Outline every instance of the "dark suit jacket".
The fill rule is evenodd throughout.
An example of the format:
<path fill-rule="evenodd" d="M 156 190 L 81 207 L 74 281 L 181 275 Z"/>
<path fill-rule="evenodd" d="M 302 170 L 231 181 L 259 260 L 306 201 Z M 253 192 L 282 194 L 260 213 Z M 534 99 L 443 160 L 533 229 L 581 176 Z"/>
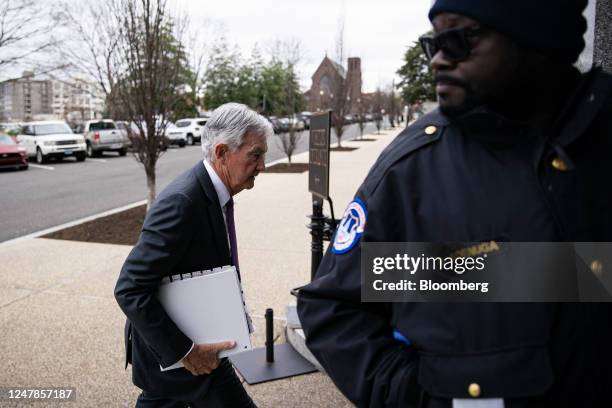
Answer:
<path fill-rule="evenodd" d="M 147 214 L 139 240 L 124 263 L 115 288 L 115 298 L 127 317 L 126 328 L 126 364 L 131 361 L 133 368 L 133 381 L 136 386 L 163 396 L 178 396 L 188 399 L 199 399 L 206 391 L 215 371 L 211 375 L 195 376 L 183 368 L 161 373 L 159 365 L 166 366 L 173 364 L 183 358 L 193 342 L 181 332 L 167 315 L 156 297 L 156 292 L 161 280 L 165 276 L 208 269 L 231 264 L 226 229 L 217 194 L 203 163 L 199 162 L 190 170 L 176 178 L 159 196 Z"/>

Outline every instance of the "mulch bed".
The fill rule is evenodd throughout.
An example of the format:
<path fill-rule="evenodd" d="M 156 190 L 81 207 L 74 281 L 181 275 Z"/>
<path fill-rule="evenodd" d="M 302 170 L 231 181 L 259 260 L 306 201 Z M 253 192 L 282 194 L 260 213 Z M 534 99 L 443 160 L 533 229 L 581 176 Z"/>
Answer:
<path fill-rule="evenodd" d="M 43 238 L 48 238 L 77 241 L 114 244 L 127 245 L 135 245 L 138 239 L 146 212 L 146 205 L 142 205 L 134 208 L 91 221 L 62 230 L 43 236 Z"/>
<path fill-rule="evenodd" d="M 346 152 L 353 151 L 358 149 L 358 147 L 346 147 L 342 146 L 344 147 L 334 147 L 330 148 L 330 151 L 339 152 Z"/>
<path fill-rule="evenodd" d="M 302 173 L 308 170 L 309 166 L 308 163 L 293 163 L 290 165 L 287 163 L 278 163 L 267 168 L 264 171 L 264 173 Z"/>

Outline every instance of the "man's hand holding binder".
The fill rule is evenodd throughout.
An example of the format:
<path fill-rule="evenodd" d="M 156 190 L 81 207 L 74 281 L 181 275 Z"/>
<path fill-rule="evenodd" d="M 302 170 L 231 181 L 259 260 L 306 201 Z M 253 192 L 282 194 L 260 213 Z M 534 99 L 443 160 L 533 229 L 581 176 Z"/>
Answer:
<path fill-rule="evenodd" d="M 195 344 L 190 353 L 182 360 L 183 366 L 195 376 L 205 374 L 209 374 L 219 366 L 220 359 L 219 361 L 218 353 L 225 350 L 233 349 L 236 345 L 236 341 L 224 341 L 224 342 L 201 344 Z"/>

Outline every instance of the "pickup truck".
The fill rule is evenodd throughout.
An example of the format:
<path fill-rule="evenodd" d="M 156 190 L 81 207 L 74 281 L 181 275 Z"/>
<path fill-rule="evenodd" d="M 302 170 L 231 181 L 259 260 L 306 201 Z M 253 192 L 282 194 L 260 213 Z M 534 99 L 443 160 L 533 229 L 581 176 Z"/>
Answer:
<path fill-rule="evenodd" d="M 117 127 L 113 120 L 105 119 L 100 120 L 95 120 L 87 121 L 77 127 L 75 133 L 83 134 L 86 144 L 87 157 L 95 157 L 99 156 L 105 151 L 116 151 L 121 156 L 125 156 L 130 142 L 126 134 L 119 129 Z"/>

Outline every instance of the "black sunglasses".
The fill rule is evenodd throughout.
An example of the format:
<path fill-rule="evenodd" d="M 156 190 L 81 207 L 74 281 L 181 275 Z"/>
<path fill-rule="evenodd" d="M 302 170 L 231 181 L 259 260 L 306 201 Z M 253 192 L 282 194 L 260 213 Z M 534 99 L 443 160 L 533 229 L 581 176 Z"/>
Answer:
<path fill-rule="evenodd" d="M 446 58 L 452 62 L 459 62 L 468 58 L 474 45 L 472 39 L 483 32 L 483 28 L 479 27 L 460 27 L 449 29 L 441 32 L 434 36 L 423 36 L 418 39 L 426 56 L 430 60 L 436 55 L 438 51 L 442 50 Z"/>

